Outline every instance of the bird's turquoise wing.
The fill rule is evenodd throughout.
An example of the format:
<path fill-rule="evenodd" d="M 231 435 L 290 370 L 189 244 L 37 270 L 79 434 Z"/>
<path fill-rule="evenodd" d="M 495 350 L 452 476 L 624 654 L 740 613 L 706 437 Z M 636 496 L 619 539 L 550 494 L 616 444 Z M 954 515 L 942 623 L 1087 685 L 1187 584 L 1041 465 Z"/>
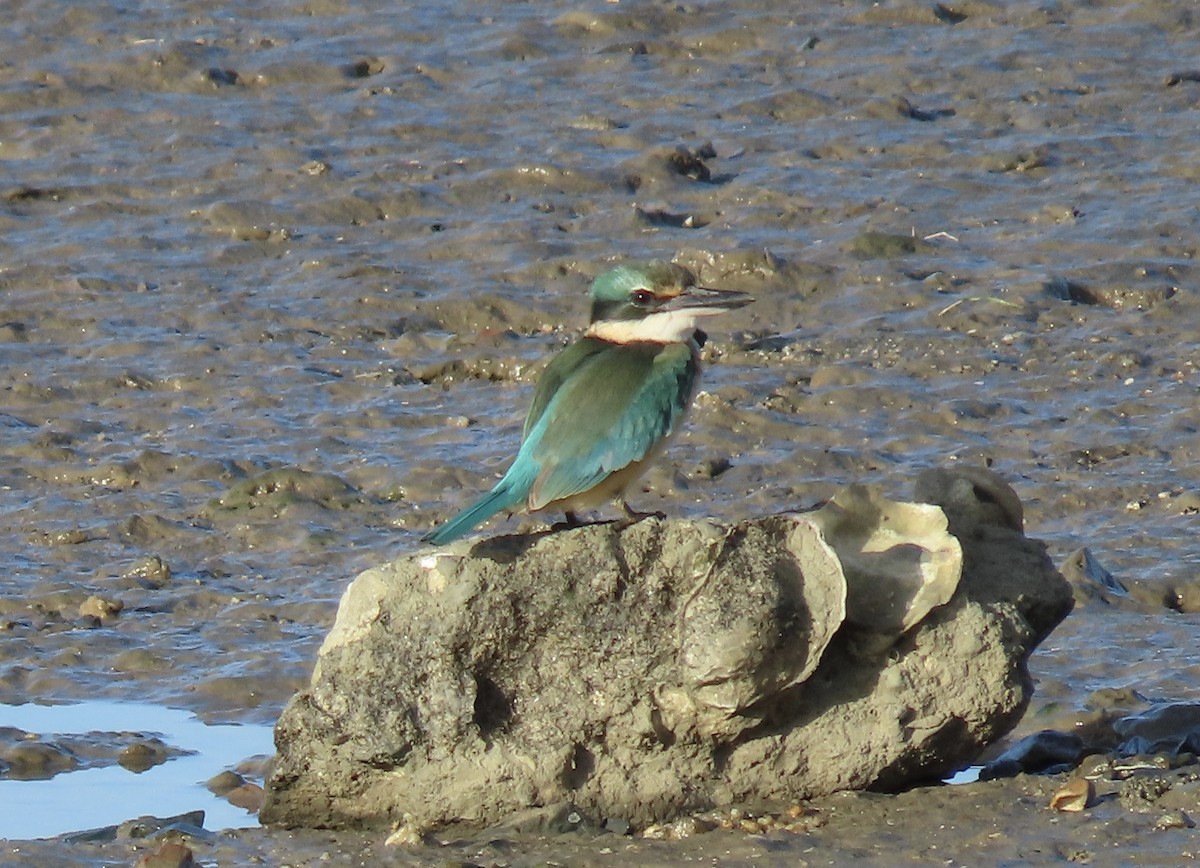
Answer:
<path fill-rule="evenodd" d="M 537 466 L 537 476 L 529 495 L 529 507 L 535 510 L 555 501 L 588 491 L 613 473 L 646 457 L 661 440 L 670 434 L 686 411 L 698 370 L 690 349 L 686 344 L 636 344 L 616 345 L 594 340 L 584 353 L 564 364 L 565 375 L 552 364 L 544 375 L 556 377 L 535 402 L 527 426 L 527 435 L 518 459 Z"/>
<path fill-rule="evenodd" d="M 523 441 L 528 439 L 531 432 L 560 388 L 576 371 L 585 366 L 594 358 L 612 347 L 610 343 L 589 337 L 584 337 L 557 353 L 545 369 L 538 380 L 534 396 L 524 424 Z"/>

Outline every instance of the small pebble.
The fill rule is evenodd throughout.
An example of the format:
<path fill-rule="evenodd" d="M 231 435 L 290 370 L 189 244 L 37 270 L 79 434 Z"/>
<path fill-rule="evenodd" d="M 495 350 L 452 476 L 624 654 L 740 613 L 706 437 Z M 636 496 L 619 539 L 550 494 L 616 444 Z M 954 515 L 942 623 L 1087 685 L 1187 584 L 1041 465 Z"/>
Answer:
<path fill-rule="evenodd" d="M 619 818 L 608 818 L 604 824 L 604 829 L 615 834 L 622 835 L 626 835 L 630 833 L 631 824 L 626 820 Z"/>
<path fill-rule="evenodd" d="M 1156 831 L 1162 831 L 1172 829 L 1190 829 L 1195 827 L 1195 822 L 1182 810 L 1175 810 L 1162 815 L 1156 819 L 1152 828 Z"/>
<path fill-rule="evenodd" d="M 246 783 L 245 779 L 240 775 L 232 771 L 227 770 L 219 773 L 208 780 L 205 785 L 209 791 L 219 796 L 223 796 Z"/>
<path fill-rule="evenodd" d="M 112 618 L 122 611 L 124 604 L 118 599 L 110 599 L 94 595 L 89 597 L 80 605 L 78 613 L 81 618 L 94 617 L 103 620 Z"/>
<path fill-rule="evenodd" d="M 136 864 L 137 868 L 194 868 L 198 864 L 194 861 L 192 851 L 186 846 L 176 842 L 168 841 L 153 852 L 143 855 Z"/>
<path fill-rule="evenodd" d="M 46 545 L 75 545 L 90 541 L 91 538 L 87 532 L 81 529 L 74 529 L 74 530 L 59 532 L 47 532 L 42 535 L 42 539 Z"/>
<path fill-rule="evenodd" d="M 6 777 L 17 780 L 41 780 L 48 779 L 61 772 L 71 771 L 78 767 L 79 761 L 72 752 L 59 746 L 36 740 L 38 736 L 26 733 L 25 740 L 4 749 L 0 754 L 0 764 L 4 769 Z"/>
<path fill-rule="evenodd" d="M 118 755 L 117 760 L 120 765 L 130 771 L 137 773 L 143 772 L 166 761 L 168 757 L 168 752 L 165 745 L 158 740 L 150 741 L 143 740 L 135 742 L 122 749 Z"/>
<path fill-rule="evenodd" d="M 230 804 L 243 809 L 252 814 L 257 814 L 261 808 L 264 800 L 264 792 L 262 787 L 253 783 L 245 783 L 225 794 L 225 798 Z"/>
<path fill-rule="evenodd" d="M 169 566 L 158 556 L 149 556 L 136 561 L 124 574 L 124 578 L 131 580 L 148 589 L 159 589 L 166 585 L 172 577 L 172 572 Z"/>

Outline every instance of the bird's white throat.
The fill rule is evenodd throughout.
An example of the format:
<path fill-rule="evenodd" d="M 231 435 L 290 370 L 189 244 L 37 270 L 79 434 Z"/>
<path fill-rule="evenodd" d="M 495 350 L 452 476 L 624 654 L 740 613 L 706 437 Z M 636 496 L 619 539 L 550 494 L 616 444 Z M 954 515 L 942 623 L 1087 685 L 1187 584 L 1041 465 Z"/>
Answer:
<path fill-rule="evenodd" d="M 676 343 L 688 341 L 696 329 L 700 318 L 725 312 L 724 308 L 704 308 L 700 309 L 685 309 L 657 312 L 636 320 L 603 320 L 591 324 L 586 332 L 588 336 L 615 343 L 649 342 L 662 343 Z"/>

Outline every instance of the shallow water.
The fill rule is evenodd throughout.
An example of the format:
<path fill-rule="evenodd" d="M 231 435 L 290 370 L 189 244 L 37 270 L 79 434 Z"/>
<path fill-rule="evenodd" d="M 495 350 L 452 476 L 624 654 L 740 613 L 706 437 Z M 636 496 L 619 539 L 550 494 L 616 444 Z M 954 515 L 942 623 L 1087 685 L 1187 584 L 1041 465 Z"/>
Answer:
<path fill-rule="evenodd" d="M 0 701 L 108 699 L 188 707 L 209 721 L 267 724 L 304 681 L 342 589 L 359 569 L 412 550 L 421 533 L 487 487 L 514 450 L 540 361 L 580 330 L 587 281 L 613 257 L 677 256 L 710 283 L 755 291 L 758 302 L 713 324 L 704 389 L 687 429 L 631 499 L 638 508 L 726 518 L 813 504 L 849 481 L 880 482 L 902 496 L 921 467 L 954 461 L 991 464 L 1025 499 L 1027 526 L 1061 564 L 1083 545 L 1131 589 L 1128 597 L 1080 607 L 1033 660 L 1042 691 L 1023 728 L 1084 713 L 1095 689 L 1130 686 L 1157 700 L 1197 699 L 1200 436 L 1195 422 L 1200 334 L 1195 261 L 1196 83 L 1186 76 L 1200 27 L 1189 2 L 965 2 L 952 8 L 861 2 L 782 11 L 761 3 L 341 3 L 18 3 L 11 12 L 0 84 L 0 596 Z M 903 248 L 870 243 L 869 231 L 927 240 Z"/>
<path fill-rule="evenodd" d="M 44 838 L 118 824 L 139 816 L 169 817 L 197 810 L 205 811 L 204 827 L 210 831 L 257 826 L 256 817 L 211 793 L 204 785 L 209 778 L 255 757 L 269 756 L 274 750 L 270 727 L 259 725 L 206 725 L 187 712 L 142 704 L 96 701 L 65 705 L 0 706 L 0 726 L 15 727 L 46 739 L 69 734 L 101 738 L 106 734 L 127 733 L 132 727 L 139 735 L 157 735 L 173 749 L 187 752 L 138 773 L 110 759 L 111 764 L 63 772 L 44 780 L 0 780 L 0 839 Z"/>

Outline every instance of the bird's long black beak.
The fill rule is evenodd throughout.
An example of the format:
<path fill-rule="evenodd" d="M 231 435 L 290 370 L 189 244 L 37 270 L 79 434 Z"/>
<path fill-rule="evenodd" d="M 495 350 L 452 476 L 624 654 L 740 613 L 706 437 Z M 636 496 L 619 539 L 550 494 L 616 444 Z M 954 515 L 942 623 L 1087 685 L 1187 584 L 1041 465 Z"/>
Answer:
<path fill-rule="evenodd" d="M 697 286 L 686 286 L 680 294 L 665 300 L 659 310 L 704 310 L 716 313 L 742 307 L 754 301 L 754 297 L 748 293 Z"/>

